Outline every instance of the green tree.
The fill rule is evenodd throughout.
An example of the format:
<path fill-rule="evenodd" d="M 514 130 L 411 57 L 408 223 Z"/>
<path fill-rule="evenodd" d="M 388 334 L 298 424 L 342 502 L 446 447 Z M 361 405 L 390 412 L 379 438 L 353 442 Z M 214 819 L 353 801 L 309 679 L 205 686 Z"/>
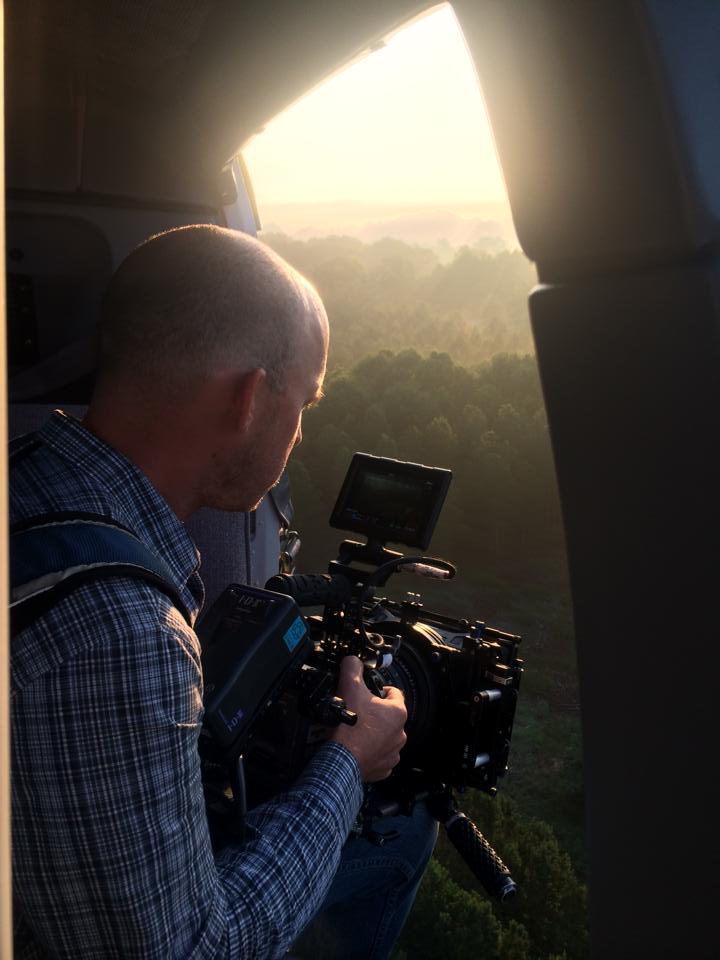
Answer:
<path fill-rule="evenodd" d="M 499 960 L 500 927 L 489 904 L 476 894 L 463 889 L 452 880 L 448 872 L 437 860 L 432 859 L 420 887 L 412 912 L 401 937 L 399 946 L 409 960 L 437 960 L 444 957 L 456 960 Z"/>

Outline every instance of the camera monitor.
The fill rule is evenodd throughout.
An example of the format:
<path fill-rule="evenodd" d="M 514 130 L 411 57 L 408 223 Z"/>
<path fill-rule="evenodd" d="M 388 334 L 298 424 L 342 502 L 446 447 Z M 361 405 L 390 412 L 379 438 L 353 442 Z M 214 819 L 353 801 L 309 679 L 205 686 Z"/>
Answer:
<path fill-rule="evenodd" d="M 355 453 L 330 519 L 330 525 L 335 528 L 366 534 L 370 541 L 391 542 L 427 549 L 452 477 L 450 470 L 360 453 Z"/>

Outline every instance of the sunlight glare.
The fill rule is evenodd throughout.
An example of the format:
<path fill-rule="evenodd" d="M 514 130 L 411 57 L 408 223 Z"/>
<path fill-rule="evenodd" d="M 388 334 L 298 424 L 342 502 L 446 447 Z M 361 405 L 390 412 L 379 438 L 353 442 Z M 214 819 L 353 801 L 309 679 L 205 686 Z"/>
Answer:
<path fill-rule="evenodd" d="M 354 202 L 444 203 L 506 202 L 505 190 L 484 105 L 469 52 L 452 8 L 446 4 L 391 36 L 386 45 L 331 77 L 274 119 L 242 149 L 259 203 Z"/>

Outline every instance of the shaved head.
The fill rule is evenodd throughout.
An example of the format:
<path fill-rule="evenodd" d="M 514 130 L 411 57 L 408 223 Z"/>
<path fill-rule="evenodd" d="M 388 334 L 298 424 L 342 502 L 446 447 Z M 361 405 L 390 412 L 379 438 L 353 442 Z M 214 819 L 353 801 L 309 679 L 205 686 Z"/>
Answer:
<path fill-rule="evenodd" d="M 242 233 L 209 225 L 193 225 L 158 234 L 137 247 L 121 265 L 108 286 L 100 321 L 100 359 L 94 393 L 84 421 L 85 426 L 140 467 L 181 519 L 203 505 L 226 510 L 251 510 L 279 477 L 294 446 L 302 439 L 302 412 L 321 398 L 329 336 L 327 318 L 318 294 L 302 276 L 262 243 Z"/>
<path fill-rule="evenodd" d="M 281 258 L 257 240 L 239 232 L 210 225 L 192 225 L 156 235 L 139 246 L 124 261 L 110 282 L 101 313 L 99 379 L 130 380 L 151 389 L 185 389 L 209 374 L 230 369 L 245 371 L 265 369 L 269 387 L 283 390 L 288 368 L 302 361 L 303 345 L 318 327 L 327 330 L 323 305 L 311 285 Z"/>

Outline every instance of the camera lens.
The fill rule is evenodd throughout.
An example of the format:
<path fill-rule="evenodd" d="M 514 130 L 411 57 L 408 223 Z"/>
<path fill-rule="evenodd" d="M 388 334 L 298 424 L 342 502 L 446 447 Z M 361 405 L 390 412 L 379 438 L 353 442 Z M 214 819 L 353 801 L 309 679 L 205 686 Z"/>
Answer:
<path fill-rule="evenodd" d="M 395 686 L 403 692 L 408 713 L 408 719 L 406 725 L 407 742 L 403 752 L 403 761 L 413 764 L 422 752 L 423 747 L 431 732 L 436 709 L 437 695 L 437 685 L 427 658 L 420 645 L 425 645 L 427 641 L 416 628 L 410 638 L 405 637 L 398 653 L 394 656 L 392 664 L 380 671 L 384 684 Z"/>

